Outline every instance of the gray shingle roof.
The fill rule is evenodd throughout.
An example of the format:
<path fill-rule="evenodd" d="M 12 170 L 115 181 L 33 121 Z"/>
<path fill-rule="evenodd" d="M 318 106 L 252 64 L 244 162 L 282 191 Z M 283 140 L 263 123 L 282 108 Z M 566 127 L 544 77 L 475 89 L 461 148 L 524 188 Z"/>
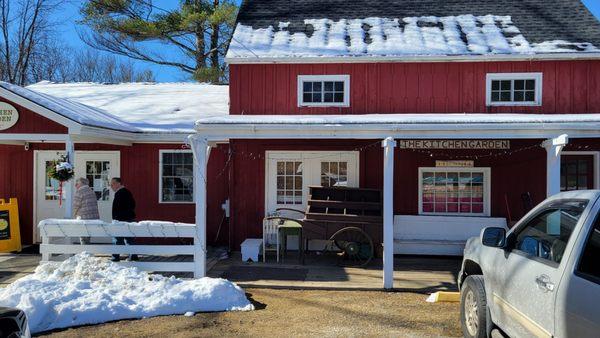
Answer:
<path fill-rule="evenodd" d="M 498 27 L 512 49 L 508 53 L 514 52 L 512 37 L 519 34 L 533 47 L 530 52 L 541 52 L 535 45 L 552 41 L 565 41 L 575 44 L 569 46 L 559 45 L 566 51 L 590 51 L 576 43 L 589 43 L 600 49 L 600 23 L 579 0 L 483 0 L 477 1 L 461 0 L 315 0 L 244 0 L 237 19 L 239 28 L 245 26 L 257 29 L 273 27 L 270 37 L 273 41 L 278 37 L 273 35 L 282 30 L 287 31 L 286 36 L 292 40 L 294 33 L 303 33 L 310 39 L 318 28 L 304 20 L 311 19 L 330 19 L 325 24 L 328 40 L 332 23 L 347 19 L 348 23 L 343 29 L 348 32 L 351 28 L 350 19 L 381 18 L 396 20 L 394 28 L 403 33 L 408 21 L 404 18 L 415 18 L 415 25 L 420 28 L 437 25 L 443 32 L 445 27 L 441 20 L 421 20 L 421 17 L 431 17 L 446 18 L 469 14 L 473 15 L 480 34 L 485 34 L 483 18 L 488 15 L 493 15 Z M 230 53 L 227 57 L 245 57 L 242 49 L 254 49 L 253 43 L 257 41 L 263 44 L 268 37 L 264 35 L 248 37 L 246 33 L 237 40 L 245 39 L 241 50 L 238 45 L 237 54 Z M 471 45 L 464 27 L 460 21 L 457 26 L 460 37 L 467 47 Z M 363 23 L 364 41 L 367 46 L 371 43 L 369 36 L 370 25 Z M 297 56 L 289 49 L 284 49 L 278 56 Z M 349 34 L 345 37 L 348 47 L 351 44 Z M 235 52 L 236 42 L 235 35 L 231 46 Z M 280 27 L 279 22 L 289 22 L 288 26 Z M 510 17 L 510 20 L 499 20 L 500 17 Z M 387 39 L 387 34 L 383 32 L 383 40 Z M 507 29 L 507 23 L 515 28 Z M 495 53 L 494 48 L 490 48 L 490 53 Z M 440 52 L 432 54 L 454 54 Z M 367 47 L 364 54 L 370 54 Z"/>

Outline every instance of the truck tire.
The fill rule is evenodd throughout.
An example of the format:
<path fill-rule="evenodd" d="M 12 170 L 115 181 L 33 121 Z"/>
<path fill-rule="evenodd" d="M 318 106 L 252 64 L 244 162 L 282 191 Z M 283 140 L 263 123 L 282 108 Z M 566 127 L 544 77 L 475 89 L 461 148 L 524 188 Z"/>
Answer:
<path fill-rule="evenodd" d="M 487 317 L 488 311 L 483 276 L 479 275 L 470 275 L 464 281 L 461 289 L 460 306 L 461 326 L 462 328 L 463 336 L 467 338 L 483 338 L 487 337 Z"/>

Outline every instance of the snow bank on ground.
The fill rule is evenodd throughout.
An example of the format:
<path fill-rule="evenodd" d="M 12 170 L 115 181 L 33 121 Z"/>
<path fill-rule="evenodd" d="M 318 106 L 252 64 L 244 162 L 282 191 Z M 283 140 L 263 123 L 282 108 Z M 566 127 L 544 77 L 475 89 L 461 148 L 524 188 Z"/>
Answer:
<path fill-rule="evenodd" d="M 172 277 L 168 278 L 160 275 L 152 275 L 134 268 L 127 268 L 111 262 L 106 259 L 95 257 L 87 253 L 81 253 L 62 262 L 42 263 L 33 274 L 20 279 L 0 291 L 0 306 L 18 307 L 26 312 L 32 333 L 54 329 L 87 324 L 93 324 L 122 319 L 148 317 L 161 315 L 182 314 L 193 312 L 220 311 L 241 311 L 254 310 L 253 306 L 246 297 L 243 289 L 224 279 L 203 278 L 194 280 L 183 280 Z"/>

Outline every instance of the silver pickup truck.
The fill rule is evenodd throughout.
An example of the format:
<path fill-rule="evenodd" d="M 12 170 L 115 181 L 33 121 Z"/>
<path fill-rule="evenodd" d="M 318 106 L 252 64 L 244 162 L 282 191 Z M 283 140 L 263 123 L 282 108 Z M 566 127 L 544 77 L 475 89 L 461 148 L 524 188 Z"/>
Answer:
<path fill-rule="evenodd" d="M 458 282 L 461 292 L 461 322 L 464 337 L 488 337 L 495 327 L 510 337 L 600 337 L 600 190 L 563 192 L 550 197 L 528 213 L 508 232 L 502 228 L 485 228 L 479 237 L 470 238 L 467 242 Z"/>

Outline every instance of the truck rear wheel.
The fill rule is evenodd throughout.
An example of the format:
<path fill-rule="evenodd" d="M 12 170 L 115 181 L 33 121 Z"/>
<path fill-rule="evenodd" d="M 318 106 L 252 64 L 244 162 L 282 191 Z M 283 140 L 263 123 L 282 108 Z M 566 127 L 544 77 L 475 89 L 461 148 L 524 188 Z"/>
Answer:
<path fill-rule="evenodd" d="M 461 324 L 464 337 L 473 338 L 483 338 L 487 336 L 487 315 L 488 311 L 483 276 L 479 275 L 470 275 L 464 281 L 461 290 L 460 306 Z"/>

